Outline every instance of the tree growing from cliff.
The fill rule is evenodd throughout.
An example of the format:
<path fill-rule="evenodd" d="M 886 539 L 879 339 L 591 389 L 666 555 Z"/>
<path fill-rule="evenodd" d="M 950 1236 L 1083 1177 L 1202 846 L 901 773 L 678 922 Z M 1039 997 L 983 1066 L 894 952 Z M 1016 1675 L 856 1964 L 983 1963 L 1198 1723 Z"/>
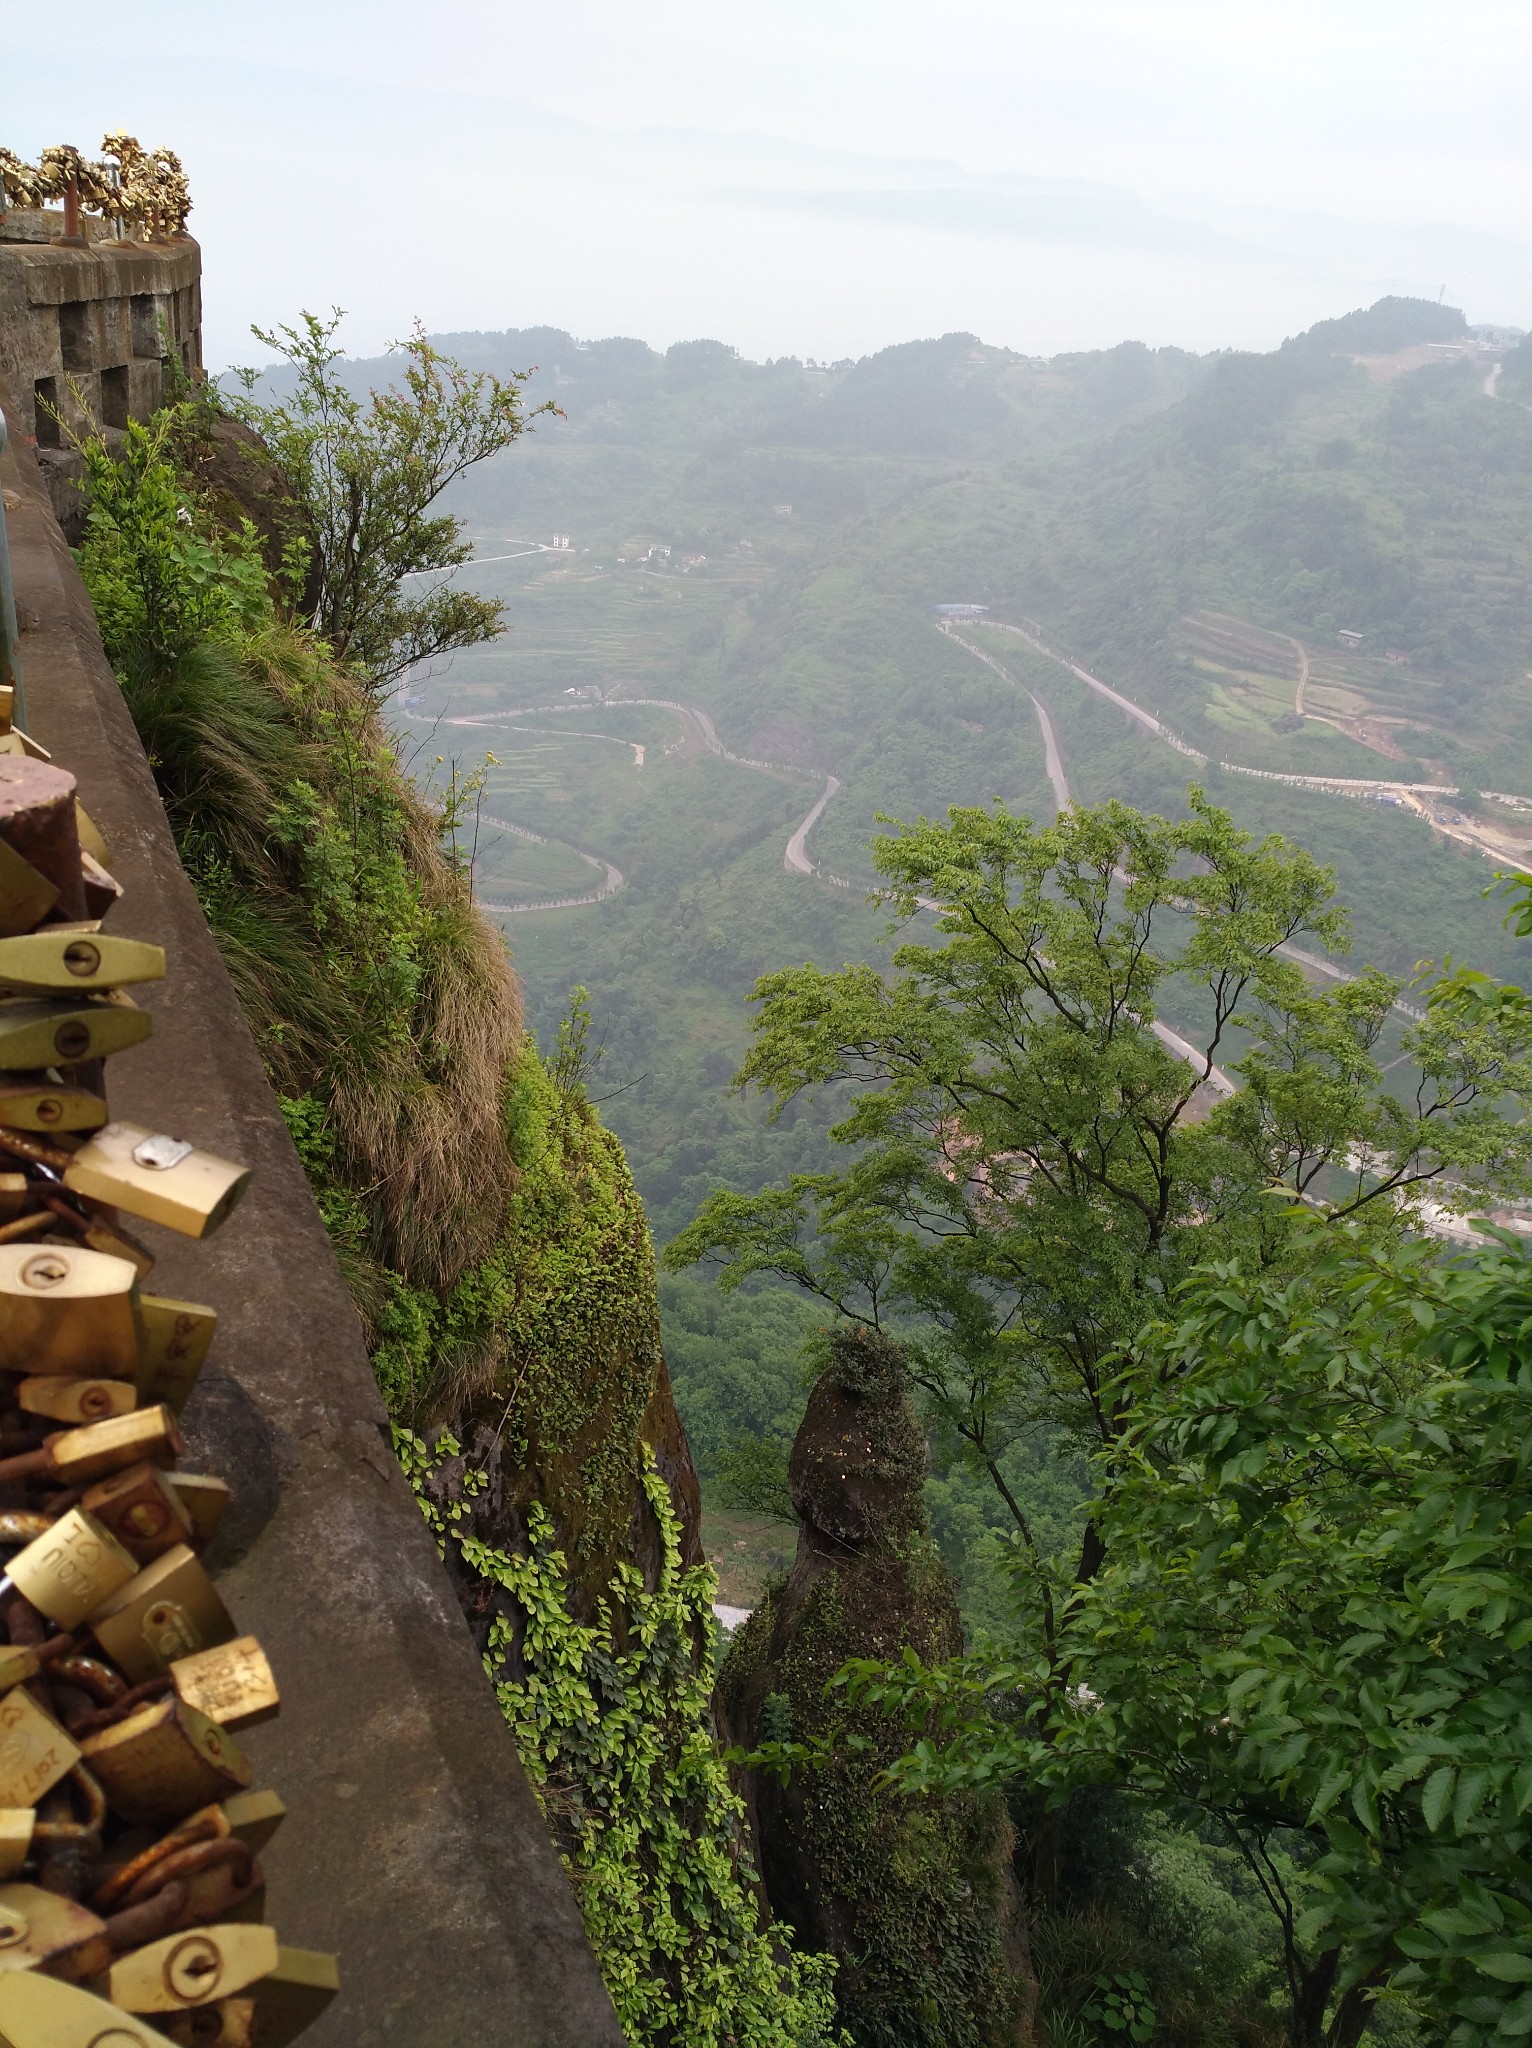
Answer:
<path fill-rule="evenodd" d="M 1022 1610 L 1007 1653 L 946 1671 L 861 1669 L 854 1695 L 903 1709 L 924 1736 L 903 1771 L 912 1787 L 979 1787 L 1016 1774 L 1060 1798 L 1083 1780 L 1136 1784 L 1223 1825 L 1269 1890 L 1288 1971 L 1294 2048 L 1354 2044 L 1378 1986 L 1409 1977 L 1476 2042 L 1496 1985 L 1529 1974 L 1520 1728 L 1521 1565 L 1495 1551 L 1509 1524 L 1478 1508 L 1516 1479 L 1520 1385 L 1490 1423 L 1482 1402 L 1442 1413 L 1416 1338 L 1434 1311 L 1407 1283 L 1420 1272 L 1417 1203 L 1467 1209 L 1498 1185 L 1526 1185 L 1529 1131 L 1510 1109 L 1532 1091 L 1532 1015 L 1515 993 L 1459 972 L 1402 1036 L 1412 1082 L 1388 1084 L 1378 1044 L 1399 986 L 1375 973 L 1316 996 L 1280 949 L 1305 936 L 1335 947 L 1344 936 L 1328 873 L 1278 840 L 1256 845 L 1197 796 L 1177 824 L 1109 804 L 1042 830 L 999 813 L 959 812 L 881 841 L 875 853 L 899 912 L 940 901 L 946 943 L 902 947 L 891 975 L 806 968 L 768 977 L 747 1078 L 784 1097 L 817 1082 L 860 1084 L 836 1136 L 859 1149 L 849 1168 L 753 1197 L 715 1195 L 670 1257 L 721 1256 L 731 1282 L 765 1270 L 789 1276 L 852 1318 L 899 1331 L 935 1416 L 996 1481 L 1016 1517 Z M 1044 1558 L 1004 1480 L 1005 1449 L 1038 1416 L 1052 1413 L 1093 1443 L 1096 1498 L 1079 1558 Z M 1295 1899 L 1271 1845 L 1283 1833 L 1307 1849 L 1313 1895 Z M 1194 1063 L 1155 1032 L 1164 1002 L 1206 1048 Z M 1223 1058 L 1244 1084 L 1208 1109 L 1205 1092 Z M 1223 1261 L 1213 1292 L 1190 1274 Z"/>
<path fill-rule="evenodd" d="M 434 348 L 418 325 L 397 349 L 402 357 L 402 383 L 359 397 L 338 368 L 346 353 L 334 340 L 343 315 L 337 308 L 327 320 L 305 311 L 297 324 L 251 331 L 289 367 L 285 396 L 257 397 L 266 373 L 245 368 L 236 373 L 244 389 L 235 411 L 270 445 L 309 517 L 311 558 L 304 602 L 309 626 L 381 696 L 415 664 L 494 637 L 502 630 L 502 604 L 455 587 L 450 573 L 473 558 L 460 518 L 433 509 L 444 491 L 468 469 L 513 445 L 537 413 L 556 410 L 550 402 L 527 413 L 521 396 L 525 377 L 472 373 Z"/>
<path fill-rule="evenodd" d="M 1418 1080 L 1408 1094 L 1389 1083 L 1378 1047 L 1400 984 L 1374 971 L 1318 994 L 1282 949 L 1295 940 L 1342 947 L 1346 929 L 1328 870 L 1278 838 L 1256 843 L 1195 791 L 1187 818 L 1169 822 L 1112 802 L 1041 827 L 1003 811 L 959 810 L 879 839 L 873 853 L 899 917 L 939 902 L 941 942 L 902 945 L 887 977 L 873 967 L 788 969 L 761 978 L 755 1043 L 740 1077 L 785 1102 L 811 1086 L 850 1084 L 853 1107 L 831 1134 L 853 1152 L 849 1166 L 750 1196 L 717 1192 L 667 1252 L 667 1264 L 720 1260 L 726 1287 L 763 1272 L 790 1278 L 848 1318 L 897 1331 L 935 1419 L 1002 1494 L 1033 1567 L 1033 1589 L 1046 1631 L 1074 1579 L 1088 1580 L 1100 1559 L 1099 1531 L 1088 1527 L 1082 1557 L 1063 1570 L 1041 1556 L 1005 1478 L 1005 1454 L 1020 1432 L 1047 1415 L 1101 1447 L 1129 1426 L 1120 1354 L 1191 1267 L 1215 1255 L 1278 1268 L 1306 1210 L 1385 1239 L 1406 1225 L 1419 1198 L 1472 1207 L 1490 1186 L 1526 1183 L 1532 1132 L 1498 1112 L 1505 1096 L 1532 1093 L 1532 1024 L 1501 1006 L 1443 1006 L 1403 1034 Z M 1203 1047 L 1194 1058 L 1158 1022 L 1166 1006 Z M 1244 1084 L 1227 1092 L 1226 1059 Z"/>

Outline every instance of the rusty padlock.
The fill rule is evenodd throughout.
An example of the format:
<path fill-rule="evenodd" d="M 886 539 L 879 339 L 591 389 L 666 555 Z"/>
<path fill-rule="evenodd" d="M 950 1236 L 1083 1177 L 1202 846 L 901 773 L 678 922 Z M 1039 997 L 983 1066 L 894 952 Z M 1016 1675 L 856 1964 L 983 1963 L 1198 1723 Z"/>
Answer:
<path fill-rule="evenodd" d="M 176 1659 L 230 1641 L 237 1631 L 213 1584 L 189 1546 L 177 1544 L 110 1595 L 89 1617 L 89 1625 L 106 1655 L 133 1681 L 143 1681 L 166 1671 Z"/>
<path fill-rule="evenodd" d="M 98 1779 L 113 1810 L 131 1824 L 169 1824 L 250 1784 L 251 1768 L 234 1739 L 194 1709 L 173 1697 L 145 1706 L 112 1727 L 86 1738 L 81 1746 L 82 1759 Z"/>
<path fill-rule="evenodd" d="M 79 1486 L 144 1460 L 168 1465 L 183 1449 L 179 1429 L 168 1408 L 161 1406 L 136 1410 L 49 1435 L 41 1448 L 0 1460 L 0 1481 L 42 1474 L 57 1479 L 64 1487 Z"/>
<path fill-rule="evenodd" d="M 21 1973 L 42 1972 L 68 1982 L 94 1976 L 109 1966 L 110 1952 L 104 1921 L 74 1901 L 27 1883 L 0 1884 L 0 1982 Z M 0 2009 L 0 2033 L 9 2038 L 9 2028 Z"/>
<path fill-rule="evenodd" d="M 81 1498 L 81 1509 L 99 1520 L 144 1567 L 177 1544 L 187 1544 L 193 1535 L 192 1517 L 166 1473 L 147 1461 L 142 1461 L 91 1485 Z"/>

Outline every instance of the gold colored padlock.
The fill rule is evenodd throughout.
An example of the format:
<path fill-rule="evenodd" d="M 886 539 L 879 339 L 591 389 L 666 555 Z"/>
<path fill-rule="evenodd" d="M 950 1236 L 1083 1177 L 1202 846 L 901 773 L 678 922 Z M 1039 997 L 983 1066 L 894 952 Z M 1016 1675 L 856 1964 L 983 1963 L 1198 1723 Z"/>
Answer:
<path fill-rule="evenodd" d="M 0 1697 L 0 1806 L 14 1808 L 33 1807 L 51 1787 L 68 1775 L 80 1758 L 80 1749 L 54 1719 L 20 1686 Z"/>
<path fill-rule="evenodd" d="M 174 1824 L 198 1808 L 249 1786 L 250 1766 L 234 1739 L 197 1711 L 172 1696 L 140 1708 L 119 1722 L 85 1738 L 80 1748 L 84 1763 L 99 1782 L 113 1811 L 131 1824 Z"/>
<path fill-rule="evenodd" d="M 14 1644 L 0 1647 L 0 1696 L 14 1687 L 38 1675 L 41 1666 L 34 1650 L 27 1646 Z"/>
<path fill-rule="evenodd" d="M 51 1437 L 47 1443 L 51 1469 L 66 1485 L 87 1482 L 144 1460 L 161 1465 L 171 1463 L 184 1447 L 175 1418 L 163 1404 L 107 1418 Z"/>
<path fill-rule="evenodd" d="M 0 1128 L 39 1133 L 71 1133 L 98 1129 L 109 1119 L 105 1098 L 87 1089 L 54 1081 L 44 1072 L 29 1076 L 0 1076 Z"/>
<path fill-rule="evenodd" d="M 250 1184 L 250 1171 L 178 1139 L 124 1122 L 110 1122 L 94 1134 L 72 1159 L 62 1176 L 69 1191 L 115 1206 L 191 1237 L 206 1237 L 228 1217 Z"/>
<path fill-rule="evenodd" d="M 165 2035 L 136 2015 L 129 2015 L 76 1984 L 32 1971 L 11 1972 L 0 1978 L 0 2038 L 11 2048 L 172 2048 Z"/>
<path fill-rule="evenodd" d="M 60 891 L 7 842 L 0 840 L 0 936 L 30 932 L 58 904 Z"/>
<path fill-rule="evenodd" d="M 174 1661 L 169 1668 L 176 1695 L 222 1727 L 239 1729 L 272 1719 L 279 1712 L 280 1696 L 268 1659 L 255 1636 L 245 1636 Z"/>
<path fill-rule="evenodd" d="M 19 1876 L 31 1850 L 37 1815 L 33 1807 L 0 1808 L 0 1881 L 9 1881 Z"/>
<path fill-rule="evenodd" d="M 249 1995 L 217 2000 L 205 2007 L 191 2009 L 178 2016 L 160 2015 L 157 2021 L 176 2048 L 256 2048 L 256 2003 Z"/>
<path fill-rule="evenodd" d="M 217 1323 L 216 1311 L 203 1305 L 155 1295 L 140 1294 L 139 1303 L 142 1331 L 141 1365 L 138 1377 L 139 1394 L 145 1403 L 163 1402 L 179 1415 L 196 1382 L 208 1352 Z"/>
<path fill-rule="evenodd" d="M 111 867 L 111 855 L 105 839 L 77 797 L 74 805 L 78 841 L 82 849 L 105 868 Z"/>
<path fill-rule="evenodd" d="M 0 1221 L 9 1221 L 20 1215 L 25 1207 L 38 1199 L 35 1190 L 29 1190 L 26 1174 L 19 1172 L 0 1172 Z"/>
<path fill-rule="evenodd" d="M 214 1585 L 190 1548 L 182 1543 L 162 1555 L 117 1590 L 89 1618 L 89 1624 L 103 1650 L 135 1684 L 167 1671 L 174 1660 L 232 1640 L 237 1631 Z"/>
<path fill-rule="evenodd" d="M 72 1630 L 111 1596 L 130 1584 L 139 1569 L 136 1559 L 95 1519 L 77 1507 L 60 1516 L 45 1535 L 37 1537 L 12 1557 L 0 1586 L 12 1585 L 60 1630 Z"/>
<path fill-rule="evenodd" d="M 81 852 L 81 878 L 87 916 L 97 920 L 104 919 L 123 895 L 123 888 L 98 860 L 82 847 Z"/>
<path fill-rule="evenodd" d="M 26 998 L 0 1001 L 0 1069 L 28 1070 L 57 1065 L 74 1065 L 119 1053 L 145 1041 L 152 1033 L 152 1018 L 123 997 L 113 1001 L 84 998 L 75 1001 Z"/>
<path fill-rule="evenodd" d="M 92 1485 L 81 1498 L 80 1507 L 100 1521 L 137 1560 L 143 1567 L 176 1545 L 188 1543 L 194 1532 L 190 1515 L 164 1472 L 145 1460 Z"/>
<path fill-rule="evenodd" d="M 65 927 L 54 927 L 23 935 L 0 938 L 0 995 L 52 992 L 92 992 L 164 978 L 165 956 L 162 948 L 142 942 Z"/>
<path fill-rule="evenodd" d="M 274 1790 L 258 1789 L 236 1793 L 220 1802 L 230 1835 L 245 1843 L 253 1855 L 258 1856 L 277 1831 L 286 1816 L 285 1804 Z"/>
<path fill-rule="evenodd" d="M 231 1499 L 231 1491 L 226 1482 L 216 1476 L 178 1471 L 167 1474 L 172 1488 L 191 1517 L 192 1533 L 188 1540 L 193 1550 L 201 1552 L 212 1540 Z"/>
<path fill-rule="evenodd" d="M 297 1949 L 279 1945 L 277 1966 L 251 1988 L 257 2015 L 255 2037 L 261 2048 L 287 2048 L 327 2007 L 340 1990 L 337 1960 L 333 1954 Z"/>
<path fill-rule="evenodd" d="M 270 1926 L 226 1923 L 204 1926 L 171 1935 L 115 1959 L 96 1987 L 115 2005 L 136 2014 L 174 2013 L 241 1992 L 277 1967 L 279 1956 L 276 1934 Z"/>
<path fill-rule="evenodd" d="M 69 1378 L 53 1375 L 23 1379 L 16 1393 L 22 1411 L 66 1424 L 79 1425 L 133 1412 L 137 1404 L 137 1391 L 131 1381 L 99 1378 Z"/>
<path fill-rule="evenodd" d="M 104 1922 L 77 1902 L 26 1882 L 0 1885 L 0 1993 L 16 1975 L 41 1971 L 68 1984 L 95 1975 L 108 1965 L 110 1954 Z M 0 2006 L 0 2031 L 10 2038 L 6 2006 Z"/>
<path fill-rule="evenodd" d="M 87 1248 L 58 1245 L 0 1244 L 0 1368 L 29 1374 L 136 1379 L 140 1363 L 140 1329 L 137 1305 L 138 1273 L 131 1263 Z"/>

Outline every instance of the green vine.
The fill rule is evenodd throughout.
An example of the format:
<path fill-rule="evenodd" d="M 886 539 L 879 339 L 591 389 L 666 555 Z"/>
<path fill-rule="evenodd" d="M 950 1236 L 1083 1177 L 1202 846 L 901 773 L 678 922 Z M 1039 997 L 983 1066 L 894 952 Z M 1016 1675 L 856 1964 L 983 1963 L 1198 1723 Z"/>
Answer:
<path fill-rule="evenodd" d="M 513 1596 L 519 1618 L 493 1622 L 485 1664 L 524 1765 L 563 1852 L 619 2023 L 630 2041 L 676 2048 L 850 2048 L 834 2024 L 834 1957 L 798 1955 L 779 1931 L 760 1928 L 751 1870 L 738 1849 L 743 1808 L 710 1735 L 716 1578 L 710 1567 L 682 1568 L 680 1523 L 646 1446 L 642 1488 L 662 1534 L 662 1563 L 653 1591 L 632 1564 L 619 1564 L 591 1622 L 581 1624 L 567 1612 L 568 1568 L 546 1509 L 534 1503 L 528 1513 L 529 1554 L 510 1554 L 459 1532 L 467 1501 L 441 1502 L 430 1480 L 459 1446 L 445 1435 L 431 1445 L 411 1431 L 395 1429 L 395 1448 L 441 1550 L 453 1542 L 470 1571 Z"/>

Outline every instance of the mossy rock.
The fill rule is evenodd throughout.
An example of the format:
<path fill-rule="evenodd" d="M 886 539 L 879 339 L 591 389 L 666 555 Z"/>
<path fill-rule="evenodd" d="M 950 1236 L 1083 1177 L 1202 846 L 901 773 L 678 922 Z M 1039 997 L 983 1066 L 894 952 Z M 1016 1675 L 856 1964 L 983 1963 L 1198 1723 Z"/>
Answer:
<path fill-rule="evenodd" d="M 832 1339 L 831 1361 L 813 1390 L 790 1463 L 790 1481 L 801 1527 L 795 1565 L 736 1636 L 719 1681 L 720 1711 L 730 1737 L 750 1748 L 767 1739 L 828 1743 L 829 1762 L 780 1782 L 773 1774 L 750 1774 L 747 1792 L 764 1886 L 774 1915 L 792 1925 L 799 1944 L 838 1955 L 837 2011 L 859 2048 L 1006 2048 L 1030 2040 L 1031 1985 L 1010 1860 L 1012 1837 L 1004 1806 L 996 1796 L 915 1797 L 874 1788 L 877 1778 L 907 1747 L 905 1732 L 876 1710 L 851 1710 L 829 1681 L 850 1657 L 894 1661 L 909 1646 L 926 1662 L 941 1662 L 962 1648 L 955 1589 L 931 1541 L 920 1501 L 926 1443 L 909 1403 L 898 1349 L 874 1332 L 844 1329 Z"/>

